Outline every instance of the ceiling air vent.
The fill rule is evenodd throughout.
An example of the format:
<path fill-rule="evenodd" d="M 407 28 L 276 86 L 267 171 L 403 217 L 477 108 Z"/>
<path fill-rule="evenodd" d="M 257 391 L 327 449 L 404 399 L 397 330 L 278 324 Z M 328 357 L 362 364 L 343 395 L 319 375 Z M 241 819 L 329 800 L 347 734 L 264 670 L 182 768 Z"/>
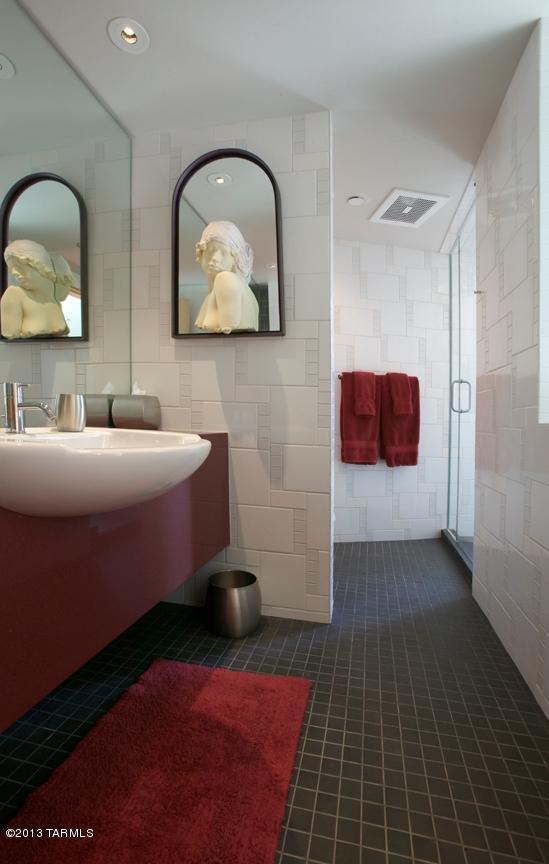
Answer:
<path fill-rule="evenodd" d="M 387 223 L 412 227 L 419 227 L 449 200 L 449 196 L 421 193 L 398 189 L 394 189 L 388 197 L 370 218 L 370 222 Z"/>

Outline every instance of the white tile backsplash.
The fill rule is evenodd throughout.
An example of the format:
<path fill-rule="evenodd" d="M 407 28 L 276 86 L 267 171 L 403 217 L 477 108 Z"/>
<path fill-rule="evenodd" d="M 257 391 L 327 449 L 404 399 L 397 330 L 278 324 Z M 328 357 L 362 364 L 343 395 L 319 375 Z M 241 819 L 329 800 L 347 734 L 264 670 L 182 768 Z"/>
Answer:
<path fill-rule="evenodd" d="M 385 335 L 405 335 L 407 327 L 406 307 L 404 303 L 396 302 L 386 302 L 380 301 L 376 305 L 380 315 L 380 326 L 381 332 Z"/>
<path fill-rule="evenodd" d="M 347 307 L 341 307 L 338 312 L 338 332 L 343 335 L 372 336 L 374 331 L 374 311 L 370 309 Z"/>
<path fill-rule="evenodd" d="M 139 211 L 140 217 L 140 227 L 138 245 L 138 249 L 143 250 L 169 250 L 171 245 L 171 209 L 169 206 L 146 207 Z"/>
<path fill-rule="evenodd" d="M 305 608 L 305 561 L 303 555 L 294 555 L 266 552 L 262 552 L 260 558 L 260 584 L 263 606 L 282 607 L 292 610 L 298 608 Z"/>
<path fill-rule="evenodd" d="M 192 380 L 191 391 L 193 400 L 214 401 L 232 401 L 235 397 L 235 356 L 236 348 L 233 343 L 217 347 L 212 347 L 211 342 L 207 345 L 192 345 Z"/>
<path fill-rule="evenodd" d="M 123 310 L 105 310 L 103 314 L 103 358 L 105 362 L 127 362 L 130 355 L 130 317 L 127 309 Z"/>
<path fill-rule="evenodd" d="M 387 259 L 387 247 L 381 244 L 365 243 L 360 243 L 359 247 L 360 259 L 360 271 L 363 273 L 383 273 L 386 267 Z M 338 273 L 343 272 L 338 269 L 338 260 L 336 256 L 335 263 L 335 271 Z M 338 244 L 338 248 L 345 248 Z M 346 247 L 352 250 L 352 246 Z"/>
<path fill-rule="evenodd" d="M 421 250 L 394 246 L 393 249 L 393 264 L 398 267 L 423 268 L 425 267 L 425 253 Z"/>
<path fill-rule="evenodd" d="M 329 236 L 329 222 L 327 214 L 322 214 L 315 216 L 306 216 L 290 218 L 283 217 L 283 228 L 284 260 L 286 271 L 297 274 L 324 273 L 330 272 L 330 253 L 329 244 L 318 244 L 318 236 Z"/>
<path fill-rule="evenodd" d="M 513 290 L 526 278 L 528 270 L 528 249 L 527 226 L 525 223 L 522 228 L 513 235 L 511 240 L 503 250 L 503 283 L 504 295 Z"/>
<path fill-rule="evenodd" d="M 237 505 L 236 509 L 237 521 L 237 536 L 233 541 L 240 547 L 261 551 L 294 552 L 294 514 L 292 510 L 279 508 Z"/>
<path fill-rule="evenodd" d="M 380 368 L 381 360 L 381 339 L 378 337 L 368 337 L 358 336 L 354 338 L 354 359 L 350 363 L 350 368 L 346 370 L 340 369 L 340 371 L 352 371 L 353 369 L 362 370 L 375 370 Z"/>
<path fill-rule="evenodd" d="M 296 117 L 283 117 L 198 129 L 184 127 L 136 137 L 134 181 L 134 339 L 136 354 L 134 377 L 161 401 L 163 425 L 200 432 L 228 431 L 230 446 L 230 497 L 234 530 L 224 564 L 252 569 L 260 580 L 264 605 L 270 614 L 324 621 L 329 620 L 330 478 L 330 283 L 331 249 L 329 205 L 317 193 L 326 183 L 329 201 L 330 119 L 327 111 Z M 283 337 L 173 340 L 170 334 L 169 314 L 171 293 L 170 242 L 170 198 L 176 178 L 173 163 L 186 167 L 197 155 L 236 142 L 265 160 L 278 180 L 281 192 L 287 335 Z M 306 562 L 311 555 L 325 568 L 327 554 L 328 568 L 310 596 Z M 203 576 L 185 585 L 179 595 L 184 601 L 203 602 Z"/>
<path fill-rule="evenodd" d="M 170 155 L 150 155 L 143 157 L 134 157 L 132 164 L 132 207 L 138 209 L 149 207 L 162 207 L 169 198 L 170 194 L 169 178 L 170 174 Z"/>
<path fill-rule="evenodd" d="M 255 449 L 240 449 L 230 448 L 230 466 L 231 500 L 238 501 L 243 504 L 266 506 L 270 505 L 270 455 L 268 451 L 262 451 Z"/>
<path fill-rule="evenodd" d="M 298 384 L 304 385 L 306 381 L 306 344 L 304 340 L 270 338 L 268 339 L 257 339 L 249 343 L 248 350 L 248 369 L 247 378 L 249 384 L 287 385 Z"/>
<path fill-rule="evenodd" d="M 281 198 L 284 202 L 284 217 L 317 216 L 317 172 L 313 170 L 296 172 L 278 173 L 276 177 L 279 187 Z"/>
<path fill-rule="evenodd" d="M 330 314 L 330 283 L 329 274 L 296 274 L 294 287 L 295 299 L 295 320 L 329 320 Z"/>
<path fill-rule="evenodd" d="M 292 170 L 292 118 L 287 116 L 278 118 L 248 122 L 247 127 L 246 143 L 249 150 L 262 158 L 274 173 L 281 172 L 287 172 Z M 327 142 L 325 148 L 320 148 L 329 152 L 329 145 Z"/>
<path fill-rule="evenodd" d="M 139 386 L 149 394 L 157 396 L 162 407 L 176 407 L 180 405 L 179 365 L 175 363 L 132 363 L 132 374 L 133 380 L 138 382 Z"/>
<path fill-rule="evenodd" d="M 306 519 L 307 545 L 314 549 L 329 551 L 330 521 L 331 517 L 330 498 L 329 494 L 307 494 L 306 505 Z"/>
<path fill-rule="evenodd" d="M 334 308 L 335 334 L 335 364 L 337 372 L 359 370 L 379 372 L 402 371 L 419 377 L 422 402 L 419 466 L 388 469 L 382 459 L 375 468 L 342 463 L 339 458 L 339 424 L 336 420 L 335 502 L 336 506 L 335 538 L 341 541 L 407 539 L 438 536 L 446 521 L 447 471 L 448 362 L 449 350 L 448 314 L 448 256 L 383 245 L 338 241 L 335 247 L 335 285 Z M 339 383 L 336 378 L 336 402 L 339 407 Z"/>
<path fill-rule="evenodd" d="M 330 464 L 329 451 L 328 447 L 308 446 L 299 446 L 289 445 L 284 447 L 283 466 L 283 485 L 284 489 L 296 491 L 329 493 L 330 487 Z"/>
<path fill-rule="evenodd" d="M 509 89 L 476 168 L 477 177 L 487 179 L 478 186 L 477 215 L 477 241 L 480 251 L 477 277 L 478 299 L 478 378 L 476 509 L 473 593 L 544 710 L 549 714 L 549 657 L 547 652 L 549 621 L 543 619 L 543 596 L 549 596 L 549 536 L 548 531 L 549 491 L 546 455 L 549 451 L 549 425 L 538 422 L 538 337 L 537 326 L 541 245 L 537 208 L 530 205 L 536 199 L 539 182 L 538 146 L 543 153 L 540 137 L 549 135 L 549 120 L 541 113 L 545 126 L 540 126 L 538 112 L 531 108 L 547 101 L 540 97 L 539 60 L 541 43 L 547 47 L 547 21 L 538 24 L 517 67 Z M 509 215 L 510 198 L 521 201 L 521 212 Z M 549 68 L 541 79 L 542 94 L 549 93 Z M 522 182 L 530 194 L 519 198 L 517 190 Z M 484 213 L 496 214 L 487 228 Z"/>
<path fill-rule="evenodd" d="M 399 301 L 399 278 L 395 275 L 365 271 L 366 296 L 370 300 L 385 300 L 395 302 Z"/>
<path fill-rule="evenodd" d="M 271 439 L 273 443 L 306 444 L 316 444 L 316 429 L 318 406 L 318 392 L 316 387 L 271 387 Z"/>
<path fill-rule="evenodd" d="M 389 335 L 387 338 L 387 353 L 386 360 L 402 363 L 417 363 L 419 359 L 419 339 L 409 336 L 399 336 Z"/>
<path fill-rule="evenodd" d="M 192 402 L 193 413 L 193 427 L 198 431 L 227 431 L 229 435 L 229 442 L 231 447 L 258 448 L 258 406 L 252 403 L 220 402 Z"/>
<path fill-rule="evenodd" d="M 330 139 L 330 133 L 329 114 L 325 111 L 322 111 L 305 114 L 305 150 L 310 153 L 313 152 L 325 151 L 329 149 Z"/>
<path fill-rule="evenodd" d="M 431 301 L 433 275 L 431 270 L 419 269 L 408 269 L 406 273 L 406 296 L 408 300 L 419 301 Z"/>

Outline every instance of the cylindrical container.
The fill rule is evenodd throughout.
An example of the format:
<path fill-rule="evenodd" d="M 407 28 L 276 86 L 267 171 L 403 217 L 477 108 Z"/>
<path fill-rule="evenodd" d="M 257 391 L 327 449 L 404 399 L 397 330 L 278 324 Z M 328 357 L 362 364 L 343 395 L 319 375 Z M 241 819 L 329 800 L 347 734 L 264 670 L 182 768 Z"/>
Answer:
<path fill-rule="evenodd" d="M 156 396 L 146 395 L 115 395 L 112 404 L 112 418 L 114 426 L 118 428 L 145 429 L 159 429 L 161 422 L 161 413 L 159 400 Z"/>
<path fill-rule="evenodd" d="M 85 394 L 84 396 L 86 411 L 86 425 L 89 427 L 113 427 L 111 415 L 112 402 L 114 397 L 110 394 Z"/>
<path fill-rule="evenodd" d="M 261 617 L 261 595 L 257 578 L 253 573 L 237 570 L 219 571 L 209 577 L 205 606 L 206 612 L 206 623 L 209 629 L 220 635 L 234 638 L 238 638 L 249 635 L 257 628 Z"/>
<path fill-rule="evenodd" d="M 86 422 L 86 409 L 84 395 L 68 393 L 70 394 L 59 394 L 57 402 L 57 430 L 63 432 L 80 432 L 85 428 Z"/>

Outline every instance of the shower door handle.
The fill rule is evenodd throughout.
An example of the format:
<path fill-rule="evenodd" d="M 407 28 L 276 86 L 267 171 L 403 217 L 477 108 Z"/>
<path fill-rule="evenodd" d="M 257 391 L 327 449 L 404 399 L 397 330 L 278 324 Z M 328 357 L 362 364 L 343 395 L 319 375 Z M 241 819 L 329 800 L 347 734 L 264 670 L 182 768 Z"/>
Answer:
<path fill-rule="evenodd" d="M 466 413 L 470 412 L 472 403 L 472 392 L 471 383 L 465 379 L 456 379 L 451 382 L 451 409 L 456 413 Z M 455 407 L 455 386 L 456 384 L 460 386 L 463 384 L 467 386 L 468 403 L 466 408 L 461 408 L 461 397 L 459 400 L 460 407 Z M 461 396 L 461 389 L 460 391 L 460 398 Z"/>

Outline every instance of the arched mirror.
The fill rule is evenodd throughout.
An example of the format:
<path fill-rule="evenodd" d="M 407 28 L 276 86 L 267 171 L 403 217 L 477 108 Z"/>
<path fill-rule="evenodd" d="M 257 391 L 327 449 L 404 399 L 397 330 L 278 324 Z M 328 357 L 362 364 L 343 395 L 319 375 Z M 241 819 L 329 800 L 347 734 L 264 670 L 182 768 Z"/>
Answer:
<path fill-rule="evenodd" d="M 210 152 L 196 160 L 181 175 L 174 191 L 172 217 L 173 290 L 172 333 L 175 338 L 238 335 L 280 335 L 284 334 L 280 200 L 278 187 L 271 171 L 263 161 L 246 150 L 224 149 Z"/>
<path fill-rule="evenodd" d="M 0 215 L 2 266 L 0 293 L 0 331 L 2 339 L 7 341 L 34 340 L 85 340 L 88 335 L 87 292 L 87 236 L 85 204 L 79 192 L 62 177 L 47 173 L 36 173 L 23 178 L 10 189 L 3 202 Z"/>

